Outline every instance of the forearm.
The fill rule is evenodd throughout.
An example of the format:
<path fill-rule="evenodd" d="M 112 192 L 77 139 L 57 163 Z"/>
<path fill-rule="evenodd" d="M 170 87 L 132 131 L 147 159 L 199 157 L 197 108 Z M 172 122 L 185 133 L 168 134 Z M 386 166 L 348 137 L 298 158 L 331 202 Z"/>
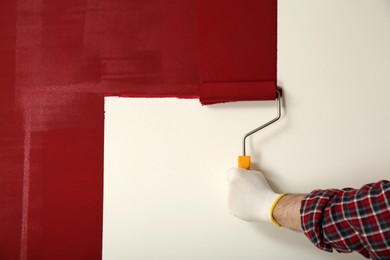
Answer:
<path fill-rule="evenodd" d="M 306 195 L 302 194 L 288 194 L 282 197 L 276 205 L 273 212 L 273 216 L 278 223 L 282 226 L 299 232 L 303 232 L 301 224 L 300 210 L 302 201 Z"/>
<path fill-rule="evenodd" d="M 316 190 L 308 194 L 278 194 L 273 191 L 261 172 L 234 168 L 227 172 L 227 179 L 229 183 L 228 198 L 228 204 L 231 213 L 243 220 L 250 221 L 266 221 L 293 230 L 304 233 L 314 245 L 321 249 L 332 252 L 334 248 L 339 252 L 349 252 L 356 251 L 366 257 L 376 259 L 390 259 L 390 249 L 389 245 L 390 231 L 390 209 L 389 205 L 390 191 L 390 182 L 385 180 L 365 185 L 359 189 L 346 188 L 341 190 L 336 189 Z"/>
<path fill-rule="evenodd" d="M 390 210 L 389 206 L 390 190 L 390 182 L 385 180 L 375 183 L 367 184 L 358 189 L 347 188 L 340 190 L 336 189 L 316 190 L 311 192 L 302 202 L 301 217 L 304 232 L 313 244 L 319 248 L 330 252 L 334 249 L 339 252 L 349 252 L 356 251 L 368 258 L 377 259 L 390 259 L 390 249 L 389 245 L 390 229 Z"/>

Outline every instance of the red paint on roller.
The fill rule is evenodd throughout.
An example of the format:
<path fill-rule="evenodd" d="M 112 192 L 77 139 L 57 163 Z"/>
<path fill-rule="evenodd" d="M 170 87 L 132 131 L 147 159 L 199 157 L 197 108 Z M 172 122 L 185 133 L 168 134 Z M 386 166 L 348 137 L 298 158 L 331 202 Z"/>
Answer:
<path fill-rule="evenodd" d="M 224 0 L 188 0 L 115 1 L 45 0 L 30 1 L 12 0 L 2 0 L 0 8 L 0 114 L 2 121 L 0 129 L 0 209 L 0 259 L 100 259 L 102 250 L 103 183 L 104 94 L 135 97 L 166 97 L 199 98 L 205 104 L 243 100 L 273 99 L 275 95 L 276 69 L 276 0 Z"/>
<path fill-rule="evenodd" d="M 275 82 L 227 82 L 225 83 L 205 83 L 201 84 L 200 89 L 200 102 L 204 105 L 236 101 L 244 101 L 267 100 L 274 100 L 276 97 L 276 86 Z"/>

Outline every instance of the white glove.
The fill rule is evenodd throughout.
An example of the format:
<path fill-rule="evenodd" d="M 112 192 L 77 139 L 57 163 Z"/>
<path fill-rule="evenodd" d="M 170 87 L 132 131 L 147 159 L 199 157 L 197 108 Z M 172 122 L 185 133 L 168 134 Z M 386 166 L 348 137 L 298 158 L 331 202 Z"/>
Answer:
<path fill-rule="evenodd" d="M 271 222 L 277 225 L 272 215 L 273 210 L 276 204 L 284 195 L 275 193 L 271 188 L 261 172 L 252 170 L 247 170 L 240 168 L 232 168 L 226 172 L 228 184 L 228 206 L 231 213 L 235 216 L 246 221 L 262 221 Z"/>

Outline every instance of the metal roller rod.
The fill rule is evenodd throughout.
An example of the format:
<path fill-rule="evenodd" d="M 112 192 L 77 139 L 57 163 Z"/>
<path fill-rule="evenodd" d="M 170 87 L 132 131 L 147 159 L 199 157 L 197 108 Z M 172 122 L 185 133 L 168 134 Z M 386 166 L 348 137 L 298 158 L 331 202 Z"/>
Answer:
<path fill-rule="evenodd" d="M 281 94 L 279 90 L 276 90 L 277 94 L 277 98 L 276 99 L 277 103 L 278 113 L 276 117 L 268 122 L 260 126 L 244 135 L 243 140 L 243 156 L 246 156 L 246 138 L 253 134 L 270 125 L 280 119 L 281 115 L 281 104 L 280 100 Z"/>

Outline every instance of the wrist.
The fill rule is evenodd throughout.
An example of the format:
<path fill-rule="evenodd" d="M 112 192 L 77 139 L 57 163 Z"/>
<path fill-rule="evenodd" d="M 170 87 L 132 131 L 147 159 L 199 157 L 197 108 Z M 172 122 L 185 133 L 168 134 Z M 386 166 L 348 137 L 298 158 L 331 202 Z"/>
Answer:
<path fill-rule="evenodd" d="M 280 227 L 282 226 L 275 218 L 273 214 L 274 211 L 276 206 L 281 199 L 288 194 L 284 193 L 282 194 L 276 194 L 278 195 L 274 200 L 274 201 L 271 206 L 270 208 L 269 217 L 271 221 L 275 226 Z"/>
<path fill-rule="evenodd" d="M 307 196 L 303 194 L 287 194 L 279 199 L 274 208 L 271 214 L 276 221 L 281 226 L 300 232 L 302 232 L 301 222 L 300 215 L 300 209 L 302 200 Z"/>

